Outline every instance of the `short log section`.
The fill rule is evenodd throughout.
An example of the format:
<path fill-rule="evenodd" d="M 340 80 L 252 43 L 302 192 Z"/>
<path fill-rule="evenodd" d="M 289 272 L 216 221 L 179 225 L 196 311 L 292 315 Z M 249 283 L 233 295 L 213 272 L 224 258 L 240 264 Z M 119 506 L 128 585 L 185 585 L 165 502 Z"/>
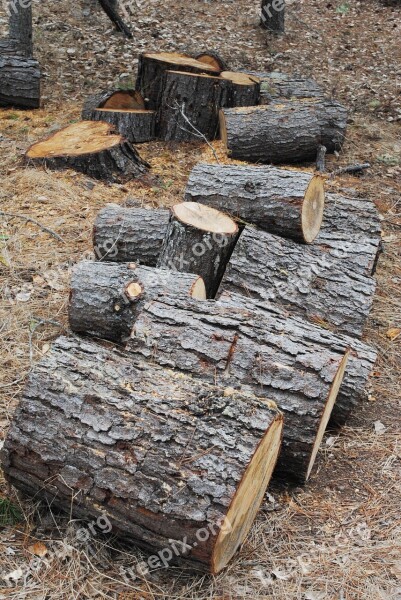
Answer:
<path fill-rule="evenodd" d="M 34 164 L 39 164 L 55 169 L 74 169 L 96 179 L 122 183 L 143 175 L 149 167 L 148 163 L 142 160 L 134 147 L 120 134 L 116 134 L 113 127 L 108 123 L 88 121 L 82 121 L 64 128 L 42 141 L 36 143 L 27 150 L 26 157 Z"/>
<path fill-rule="evenodd" d="M 280 448 L 282 417 L 273 404 L 247 395 L 215 387 L 149 364 L 133 365 L 129 358 L 93 343 L 75 338 L 59 338 L 48 353 L 32 372 L 2 451 L 2 464 L 7 480 L 25 493 L 46 500 L 78 518 L 96 519 L 106 513 L 114 531 L 152 553 L 160 551 L 166 563 L 184 561 L 204 571 L 216 574 L 225 566 L 246 537 L 262 501 Z"/>
<path fill-rule="evenodd" d="M 225 106 L 231 107 L 254 106 L 260 104 L 260 82 L 258 78 L 241 72 L 223 71 L 220 75 L 221 78 L 229 81 L 230 85 L 229 96 Z"/>
<path fill-rule="evenodd" d="M 106 262 L 83 261 L 74 266 L 72 271 L 69 310 L 69 322 L 72 330 L 79 333 L 83 332 L 120 343 L 131 334 L 134 322 L 144 303 L 163 295 L 186 298 L 206 299 L 205 284 L 200 276 L 142 266 L 138 266 L 134 263 L 123 264 Z"/>
<path fill-rule="evenodd" d="M 245 71 L 246 74 L 257 77 L 260 81 L 261 92 L 260 104 L 268 104 L 279 99 L 304 98 L 318 98 L 323 99 L 325 95 L 323 90 L 314 80 L 295 74 L 287 74 L 276 71 L 269 72 L 249 71 Z"/>
<path fill-rule="evenodd" d="M 207 298 L 213 298 L 217 292 L 228 261 L 233 251 L 239 235 L 239 229 L 236 223 L 228 216 L 212 208 L 194 202 L 185 202 L 172 207 L 170 220 L 161 252 L 157 263 L 158 267 L 185 272 L 194 273 L 202 277 L 205 283 Z"/>
<path fill-rule="evenodd" d="M 219 165 L 200 163 L 191 172 L 185 193 L 185 200 L 199 202 L 225 212 L 247 223 L 251 223 L 278 235 L 290 238 L 298 242 L 311 243 L 318 235 L 322 221 L 324 208 L 324 192 L 323 179 L 310 173 L 275 168 L 232 165 Z"/>

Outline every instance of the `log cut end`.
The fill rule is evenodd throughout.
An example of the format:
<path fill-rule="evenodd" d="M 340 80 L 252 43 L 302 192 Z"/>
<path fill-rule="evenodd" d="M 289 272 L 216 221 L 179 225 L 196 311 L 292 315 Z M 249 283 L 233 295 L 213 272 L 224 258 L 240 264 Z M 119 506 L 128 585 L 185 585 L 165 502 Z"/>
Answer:
<path fill-rule="evenodd" d="M 247 86 L 260 83 L 260 79 L 258 77 L 246 74 L 246 73 L 230 71 L 223 71 L 220 75 L 221 78 L 228 80 L 234 83 L 234 84 Z"/>
<path fill-rule="evenodd" d="M 324 411 L 320 422 L 318 431 L 315 440 L 310 458 L 305 480 L 308 480 L 314 465 L 316 458 L 319 449 L 332 412 L 344 377 L 349 358 L 350 353 L 349 349 L 345 354 L 340 364 L 332 383 Z"/>
<path fill-rule="evenodd" d="M 112 93 L 112 95 L 99 105 L 99 108 L 114 110 L 130 109 L 133 110 L 145 110 L 145 103 L 143 98 L 141 94 L 137 91 L 119 91 Z"/>
<path fill-rule="evenodd" d="M 158 61 L 156 62 L 166 63 L 170 65 L 176 65 L 178 70 L 184 70 L 181 68 L 193 68 L 202 71 L 209 72 L 215 74 L 220 72 L 219 68 L 212 64 L 192 58 L 184 54 L 177 53 L 173 52 L 173 53 L 162 52 L 160 53 L 145 53 L 142 58 Z"/>
<path fill-rule="evenodd" d="M 205 51 L 195 56 L 195 59 L 200 62 L 207 64 L 215 68 L 216 71 L 225 71 L 228 67 L 226 63 L 222 57 L 217 53 L 213 51 Z"/>
<path fill-rule="evenodd" d="M 271 425 L 263 437 L 246 470 L 227 513 L 224 523 L 216 541 L 213 554 L 212 565 L 212 573 L 219 573 L 228 563 L 242 543 L 251 527 L 261 504 L 275 466 L 281 443 L 282 429 L 282 421 L 277 419 Z"/>
<path fill-rule="evenodd" d="M 301 221 L 303 237 L 306 243 L 312 243 L 318 235 L 322 224 L 325 198 L 323 179 L 320 175 L 316 175 L 311 180 L 306 191 L 302 207 Z"/>
<path fill-rule="evenodd" d="M 204 281 L 202 277 L 198 277 L 194 284 L 193 285 L 190 292 L 190 297 L 191 297 L 198 300 L 206 300 L 207 296 L 206 289 Z"/>
<path fill-rule="evenodd" d="M 211 207 L 195 202 L 185 202 L 174 206 L 172 209 L 173 214 L 178 220 L 186 225 L 191 226 L 202 231 L 223 235 L 226 234 L 231 236 L 238 231 L 238 226 L 229 216 Z"/>

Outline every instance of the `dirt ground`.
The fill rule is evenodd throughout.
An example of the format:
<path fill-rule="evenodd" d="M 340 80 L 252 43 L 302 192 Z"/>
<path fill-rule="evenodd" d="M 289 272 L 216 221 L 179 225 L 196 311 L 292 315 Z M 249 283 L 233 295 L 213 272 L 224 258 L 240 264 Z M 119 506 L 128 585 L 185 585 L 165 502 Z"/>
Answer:
<path fill-rule="evenodd" d="M 52 173 L 25 165 L 22 154 L 33 141 L 79 118 L 82 101 L 90 92 L 116 85 L 127 87 L 134 82 L 138 52 L 146 50 L 195 52 L 214 47 L 232 66 L 300 73 L 312 77 L 351 110 L 347 143 L 339 156 L 329 156 L 328 169 L 367 160 L 372 166 L 362 178 L 341 176 L 329 181 L 328 187 L 346 194 L 350 189 L 375 201 L 382 215 L 384 249 L 377 272 L 378 289 L 364 338 L 378 349 L 379 357 L 367 399 L 342 431 L 327 432 L 311 481 L 303 488 L 292 488 L 273 481 L 252 531 L 229 567 L 215 578 L 201 576 L 173 567 L 141 576 L 134 569 L 143 556 L 109 536 L 94 535 L 86 545 L 79 542 L 75 531 L 83 525 L 25 499 L 21 500 L 0 479 L 0 499 L 10 497 L 22 515 L 17 525 L 0 528 L 0 599 L 9 599 L 197 599 L 232 600 L 251 598 L 290 600 L 395 600 L 401 598 L 400 424 L 401 395 L 400 382 L 401 354 L 401 286 L 401 6 L 385 6 L 379 0 L 351 1 L 287 0 L 287 35 L 274 39 L 258 28 L 258 3 L 218 1 L 139 0 L 127 3 L 134 39 L 129 41 L 116 34 L 107 18 L 90 1 L 76 3 L 34 0 L 36 54 L 44 70 L 43 109 L 35 111 L 0 110 L 0 210 L 32 217 L 54 233 L 46 232 L 38 225 L 0 214 L 0 353 L 0 440 L 4 438 L 31 365 L 47 351 L 52 340 L 65 329 L 70 265 L 91 252 L 91 229 L 96 212 L 108 201 L 122 203 L 133 196 L 154 207 L 180 201 L 189 171 L 201 158 L 214 159 L 208 146 L 147 143 L 138 148 L 157 178 L 155 185 L 146 186 L 133 182 L 124 186 L 100 184 L 73 172 Z M 216 151 L 222 157 L 221 144 L 215 143 Z M 0 30 L 5 28 L 5 19 L 0 17 Z"/>

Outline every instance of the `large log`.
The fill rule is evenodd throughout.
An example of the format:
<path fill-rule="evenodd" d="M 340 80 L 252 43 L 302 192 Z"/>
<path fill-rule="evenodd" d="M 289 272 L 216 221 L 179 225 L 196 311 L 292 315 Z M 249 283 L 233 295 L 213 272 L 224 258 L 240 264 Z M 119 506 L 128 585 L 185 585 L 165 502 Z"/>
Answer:
<path fill-rule="evenodd" d="M 260 104 L 269 104 L 273 101 L 283 98 L 289 99 L 294 98 L 318 98 L 323 99 L 325 95 L 323 89 L 313 80 L 297 74 L 287 74 L 276 71 L 269 72 L 251 71 L 243 71 L 247 74 L 257 77 L 260 81 Z"/>
<path fill-rule="evenodd" d="M 228 97 L 224 106 L 229 107 L 254 106 L 260 104 L 260 82 L 258 78 L 241 72 L 223 71 L 220 75 L 220 77 L 229 81 L 230 85 Z"/>
<path fill-rule="evenodd" d="M 107 204 L 98 214 L 95 221 L 93 232 L 93 241 L 96 258 L 103 261 L 122 262 L 133 262 L 148 266 L 156 266 L 166 233 L 170 217 L 170 211 L 166 209 L 125 208 L 115 204 Z"/>
<path fill-rule="evenodd" d="M 197 275 L 136 265 L 135 263 L 118 263 L 83 261 L 74 266 L 72 271 L 69 307 L 69 321 L 72 331 L 89 333 L 99 338 L 104 338 L 120 343 L 130 335 L 135 321 L 144 303 L 159 296 L 168 294 L 178 298 L 192 297 L 201 300 L 207 299 L 203 279 Z"/>
<path fill-rule="evenodd" d="M 181 370 L 211 382 L 223 382 L 229 386 L 242 389 L 272 400 L 283 410 L 285 420 L 282 449 L 278 464 L 278 473 L 303 481 L 309 477 L 342 380 L 348 357 L 347 353 L 334 351 L 307 338 L 293 325 L 290 336 L 284 337 L 282 333 L 286 318 L 279 312 L 270 318 L 248 310 L 211 301 L 179 300 L 165 297 L 146 304 L 137 319 L 127 349 L 135 356 L 149 358 L 161 365 Z"/>
<path fill-rule="evenodd" d="M 226 215 L 212 208 L 194 202 L 185 202 L 174 206 L 171 210 L 171 216 L 163 245 L 156 266 L 200 275 L 205 282 L 207 298 L 213 298 L 217 292 L 228 261 L 232 253 L 239 236 L 239 229 L 236 223 Z"/>
<path fill-rule="evenodd" d="M 260 167 L 233 165 L 220 165 L 200 163 L 191 172 L 185 192 L 185 199 L 202 203 L 228 213 L 234 218 L 238 217 L 243 221 L 255 224 L 264 229 L 278 235 L 291 238 L 299 242 L 312 242 L 318 234 L 323 217 L 324 201 L 324 192 L 323 179 L 310 173 L 292 170 L 287 170 L 270 167 Z"/>
<path fill-rule="evenodd" d="M 228 292 L 224 292 L 219 298 L 219 304 L 230 307 L 235 311 L 239 307 L 257 314 L 257 323 L 260 328 L 263 317 L 267 317 L 266 330 L 272 333 L 270 324 L 273 318 L 277 320 L 277 315 L 285 318 L 279 320 L 279 333 L 286 341 L 291 340 L 294 331 L 299 332 L 303 339 L 322 346 L 331 351 L 343 353 L 350 351 L 348 361 L 343 380 L 330 419 L 330 423 L 340 427 L 345 424 L 350 414 L 361 402 L 367 398 L 367 385 L 377 357 L 377 353 L 375 349 L 367 344 L 351 336 L 334 333 L 322 327 L 316 325 L 299 317 L 289 315 L 287 311 L 273 303 L 259 300 Z"/>
<path fill-rule="evenodd" d="M 326 197 L 325 210 L 321 229 L 315 243 L 338 262 L 344 261 L 366 275 L 373 275 L 375 270 L 382 246 L 381 237 L 381 224 L 378 211 L 371 200 L 356 198 L 346 198 L 340 195 L 328 193 Z"/>
<path fill-rule="evenodd" d="M 124 354 L 109 351 L 94 343 L 74 338 L 59 338 L 50 351 L 32 371 L 2 451 L 3 470 L 9 482 L 36 499 L 43 498 L 79 518 L 107 518 L 115 532 L 154 553 L 159 566 L 185 559 L 194 567 L 216 573 L 226 565 L 246 536 L 261 503 L 275 463 L 280 444 L 282 417 L 271 403 L 246 395 L 202 383 L 184 375 L 143 363 L 135 366 Z"/>
<path fill-rule="evenodd" d="M 219 110 L 221 106 L 227 106 L 231 88 L 231 81 L 205 74 L 184 73 L 177 71 L 166 71 L 164 76 L 158 114 L 158 135 L 162 140 L 171 141 L 204 141 L 204 139 L 212 140 L 217 137 L 219 130 Z"/>
<path fill-rule="evenodd" d="M 82 172 L 91 177 L 108 181 L 122 183 L 144 174 L 150 165 L 141 159 L 135 148 L 119 134 L 115 133 L 113 127 L 107 123 L 88 121 L 81 121 L 64 128 L 45 139 L 32 145 L 27 151 L 26 156 L 32 163 L 44 165 L 54 169 L 61 169 L 70 168 Z"/>
<path fill-rule="evenodd" d="M 347 111 L 341 104 L 332 100 L 309 99 L 284 100 L 264 106 L 224 109 L 220 110 L 220 129 L 221 137 L 231 158 L 250 162 L 273 163 L 291 163 L 315 160 L 318 144 L 324 145 L 328 152 L 339 150 L 344 142 L 347 122 Z"/>
<path fill-rule="evenodd" d="M 180 71 L 192 73 L 204 73 L 214 75 L 218 75 L 221 70 L 214 66 L 194 59 L 184 54 L 160 52 L 162 53 L 146 53 L 139 56 L 138 73 L 136 87 L 145 99 L 147 106 L 150 110 L 159 110 L 164 75 L 167 70 Z"/>
<path fill-rule="evenodd" d="M 14 106 L 18 108 L 33 109 L 40 107 L 40 82 L 41 74 L 38 62 L 32 58 L 26 58 L 18 56 L 11 56 L 3 55 L 0 50 L 0 106 Z"/>
<path fill-rule="evenodd" d="M 375 280 L 358 272 L 353 266 L 338 262 L 318 247 L 310 246 L 305 247 L 266 232 L 246 227 L 241 236 L 227 266 L 219 292 L 230 291 L 263 300 L 273 300 L 290 311 L 330 329 L 360 338 L 371 308 L 375 287 Z"/>

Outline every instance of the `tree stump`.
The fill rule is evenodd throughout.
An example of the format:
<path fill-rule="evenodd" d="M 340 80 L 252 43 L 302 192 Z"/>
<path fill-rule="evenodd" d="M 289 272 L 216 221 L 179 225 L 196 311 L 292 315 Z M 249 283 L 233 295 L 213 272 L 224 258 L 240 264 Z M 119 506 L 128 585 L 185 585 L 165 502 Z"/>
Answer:
<path fill-rule="evenodd" d="M 125 138 L 132 143 L 142 143 L 151 141 L 156 138 L 156 111 L 125 109 L 119 109 L 101 108 L 95 110 L 87 116 L 88 119 L 94 121 L 100 121 L 109 123 Z"/>
<path fill-rule="evenodd" d="M 280 169 L 271 167 L 260 167 L 233 165 L 220 165 L 200 163 L 191 172 L 185 192 L 185 200 L 198 202 L 211 206 L 245 222 L 254 224 L 270 232 L 304 243 L 311 243 L 318 235 L 323 216 L 324 204 L 324 192 L 323 179 L 310 173 Z"/>
<path fill-rule="evenodd" d="M 227 104 L 231 85 L 229 81 L 221 78 L 203 74 L 184 73 L 177 71 L 167 71 L 164 76 L 163 87 L 158 114 L 158 134 L 161 139 L 167 141 L 196 141 L 213 140 L 219 135 L 219 108 Z"/>
<path fill-rule="evenodd" d="M 170 218 L 170 211 L 166 209 L 127 208 L 114 204 L 107 204 L 98 214 L 95 221 L 93 232 L 93 242 L 96 258 L 103 261 L 122 262 L 133 262 L 148 266 L 156 266 L 163 244 Z"/>
<path fill-rule="evenodd" d="M 279 451 L 283 419 L 273 404 L 252 396 L 202 383 L 184 375 L 143 363 L 133 366 L 131 358 L 82 339 L 59 338 L 32 372 L 9 431 L 2 453 L 3 470 L 9 482 L 25 493 L 60 507 L 75 517 L 94 519 L 107 515 L 113 531 L 156 555 L 160 567 L 180 561 L 209 572 L 217 573 L 225 566 L 246 537 L 262 501 Z"/>
<path fill-rule="evenodd" d="M 239 240 L 228 264 L 219 291 L 229 291 L 262 300 L 272 300 L 292 312 L 337 332 L 360 338 L 372 305 L 375 288 L 375 279 L 361 274 L 352 265 L 340 264 L 318 247 L 310 246 L 305 247 L 263 231 L 246 227 Z"/>
<path fill-rule="evenodd" d="M 347 119 L 347 111 L 340 103 L 329 100 L 306 99 L 288 100 L 264 106 L 235 108 L 228 109 L 224 108 L 220 111 L 220 129 L 221 137 L 231 158 L 250 162 L 273 163 L 292 163 L 315 160 L 318 146 L 325 145 L 329 153 L 340 149 L 345 138 Z"/>
<path fill-rule="evenodd" d="M 72 273 L 69 307 L 69 321 L 72 331 L 89 333 L 99 338 L 104 338 L 120 343 L 130 335 L 136 318 L 145 302 L 166 294 L 176 297 L 191 297 L 200 300 L 206 299 L 206 290 L 202 278 L 196 275 L 142 266 L 138 266 L 134 263 L 118 263 L 83 261 L 74 266 Z"/>
<path fill-rule="evenodd" d="M 205 282 L 207 298 L 214 298 L 219 286 L 227 264 L 239 236 L 239 229 L 235 222 L 226 215 L 216 210 L 197 203 L 185 202 L 174 206 L 171 210 L 171 215 L 169 224 L 157 264 L 157 266 L 179 271 L 193 273 L 201 276 Z"/>
<path fill-rule="evenodd" d="M 108 181 L 122 183 L 144 174 L 149 166 L 146 162 L 142 160 L 134 147 L 119 134 L 115 134 L 112 126 L 107 123 L 88 121 L 82 121 L 66 127 L 30 147 L 25 155 L 34 164 L 42 164 L 54 169 L 63 169 L 70 168 L 82 172 L 91 177 Z"/>
<path fill-rule="evenodd" d="M 220 77 L 229 81 L 230 83 L 228 98 L 225 105 L 227 107 L 238 107 L 259 105 L 260 101 L 260 82 L 258 78 L 241 72 L 223 71 L 220 75 Z"/>
<path fill-rule="evenodd" d="M 304 330 L 298 330 L 293 322 L 289 336 L 282 335 L 286 320 L 279 311 L 269 319 L 249 310 L 210 301 L 201 302 L 165 297 L 146 303 L 136 321 L 126 349 L 137 357 L 150 359 L 163 366 L 180 370 L 211 382 L 222 382 L 226 385 L 248 391 L 274 401 L 284 413 L 283 443 L 277 468 L 279 473 L 304 482 L 310 475 L 321 440 L 336 399 L 347 363 L 348 353 L 334 351 L 304 336 Z"/>
<path fill-rule="evenodd" d="M 184 54 L 163 52 L 161 53 L 146 53 L 139 56 L 138 71 L 138 75 L 135 89 L 139 90 L 146 102 L 148 110 L 159 110 L 164 76 L 166 71 L 180 71 L 194 73 L 204 73 L 214 75 L 218 75 L 220 70 L 214 66 L 194 59 Z"/>
<path fill-rule="evenodd" d="M 261 13 L 261 26 L 266 29 L 275 34 L 281 34 L 285 32 L 285 0 L 262 0 Z"/>

